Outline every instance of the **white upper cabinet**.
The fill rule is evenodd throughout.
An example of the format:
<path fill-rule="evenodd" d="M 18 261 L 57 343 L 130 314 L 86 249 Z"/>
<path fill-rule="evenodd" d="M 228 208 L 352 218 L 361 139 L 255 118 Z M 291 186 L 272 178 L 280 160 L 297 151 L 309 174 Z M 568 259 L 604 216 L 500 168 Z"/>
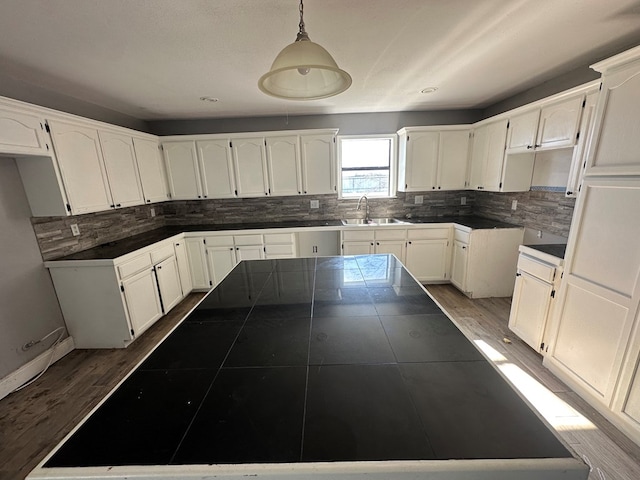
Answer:
<path fill-rule="evenodd" d="M 327 194 L 336 193 L 336 155 L 335 132 L 323 134 L 300 134 L 301 158 L 302 190 L 302 194 Z"/>
<path fill-rule="evenodd" d="M 640 175 L 640 117 L 638 113 L 640 102 L 640 48 L 636 48 L 592 67 L 603 73 L 602 89 L 596 110 L 594 141 L 589 148 L 586 175 Z"/>
<path fill-rule="evenodd" d="M 0 153 L 22 154 L 35 155 L 50 155 L 44 120 L 37 115 L 18 111 L 0 104 Z"/>
<path fill-rule="evenodd" d="M 172 199 L 176 200 L 187 199 L 195 199 L 202 198 L 202 190 L 195 143 L 194 141 L 179 141 L 175 142 L 163 142 L 163 149 L 170 191 Z"/>
<path fill-rule="evenodd" d="M 229 139 L 226 139 L 197 141 L 197 151 L 203 195 L 204 198 L 232 198 L 237 196 L 233 168 L 233 163 Z"/>
<path fill-rule="evenodd" d="M 458 131 L 444 131 L 440 132 L 439 155 L 437 173 L 437 188 L 444 190 L 460 190 L 466 188 L 469 157 L 470 129 L 465 129 Z"/>
<path fill-rule="evenodd" d="M 266 137 L 266 148 L 270 191 L 271 195 L 297 195 L 302 193 L 300 166 L 300 155 L 299 144 L 297 135 L 277 137 Z"/>
<path fill-rule="evenodd" d="M 97 130 L 95 129 L 55 120 L 49 122 L 53 142 L 71 209 L 71 214 L 79 214 L 107 210 L 114 207 L 112 200 L 104 164 Z"/>
<path fill-rule="evenodd" d="M 235 169 L 236 183 L 239 197 L 251 197 L 269 195 L 269 190 L 267 183 L 267 174 L 265 148 L 265 141 L 263 137 L 258 137 L 254 138 L 236 138 L 232 140 L 232 147 Z"/>
<path fill-rule="evenodd" d="M 479 126 L 474 132 L 473 147 L 471 161 L 470 188 L 479 190 L 500 191 L 502 175 L 502 170 L 505 154 L 505 147 L 507 132 L 507 120 L 503 119 L 498 121 Z"/>
<path fill-rule="evenodd" d="M 535 148 L 538 125 L 540 114 L 540 109 L 534 109 L 534 110 L 522 113 L 514 116 L 509 119 L 506 153 L 520 153 L 529 151 Z"/>
<path fill-rule="evenodd" d="M 133 142 L 130 136 L 108 132 L 98 131 L 99 137 L 113 203 L 117 208 L 144 204 L 144 199 L 136 159 Z"/>
<path fill-rule="evenodd" d="M 545 106 L 541 110 L 536 142 L 535 148 L 540 149 L 561 148 L 574 146 L 577 140 L 577 134 L 580 122 L 584 98 L 584 94 Z"/>
<path fill-rule="evenodd" d="M 164 163 L 161 154 L 158 141 L 134 137 L 133 141 L 136 158 L 145 201 L 145 203 L 151 203 L 165 201 L 169 199 L 169 194 Z"/>
<path fill-rule="evenodd" d="M 406 130 L 399 133 L 399 140 L 402 145 L 399 163 L 398 189 L 401 191 L 422 191 L 435 189 L 436 183 L 436 174 L 438 158 L 439 140 L 439 131 L 410 131 Z"/>
<path fill-rule="evenodd" d="M 578 193 L 581 189 L 582 178 L 586 167 L 588 146 L 591 142 L 593 134 L 593 126 L 595 118 L 595 113 L 599 92 L 595 91 L 586 95 L 580 124 L 578 141 L 574 149 L 567 184 L 566 197 L 577 197 Z"/>
<path fill-rule="evenodd" d="M 458 130 L 443 130 L 441 126 L 438 130 L 433 128 L 417 129 L 411 128 L 399 130 L 398 191 L 422 191 L 439 189 L 444 190 L 455 190 L 465 188 L 466 184 L 468 162 L 470 130 L 466 128 Z"/>

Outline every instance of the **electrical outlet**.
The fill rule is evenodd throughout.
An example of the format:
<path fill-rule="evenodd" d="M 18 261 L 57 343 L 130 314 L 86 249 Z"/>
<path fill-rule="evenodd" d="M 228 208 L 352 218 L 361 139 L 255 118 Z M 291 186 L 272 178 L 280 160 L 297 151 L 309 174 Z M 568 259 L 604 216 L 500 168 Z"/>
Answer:
<path fill-rule="evenodd" d="M 79 236 L 80 234 L 79 228 L 77 224 L 71 224 L 70 226 L 72 233 L 73 236 Z"/>
<path fill-rule="evenodd" d="M 416 205 L 420 205 L 423 204 L 423 195 L 417 195 L 414 197 L 414 201 Z"/>
<path fill-rule="evenodd" d="M 538 230 L 537 232 L 537 236 L 540 240 L 543 236 L 543 232 L 540 230 Z"/>
<path fill-rule="evenodd" d="M 152 218 L 155 217 L 156 213 L 155 212 L 155 208 L 151 208 L 150 211 L 150 215 Z"/>
<path fill-rule="evenodd" d="M 319 200 L 310 200 L 310 208 L 313 209 L 318 209 L 319 207 Z"/>
<path fill-rule="evenodd" d="M 466 205 L 466 196 L 465 198 L 464 196 L 460 198 L 460 205 Z"/>
<path fill-rule="evenodd" d="M 517 200 L 514 199 L 512 202 L 511 209 L 512 211 L 516 211 L 517 209 L 517 202 L 518 204 Z"/>

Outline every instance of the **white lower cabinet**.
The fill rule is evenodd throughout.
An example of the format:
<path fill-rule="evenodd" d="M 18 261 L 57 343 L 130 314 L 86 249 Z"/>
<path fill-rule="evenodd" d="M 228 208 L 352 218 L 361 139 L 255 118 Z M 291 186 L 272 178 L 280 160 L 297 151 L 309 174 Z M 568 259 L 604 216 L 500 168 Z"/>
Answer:
<path fill-rule="evenodd" d="M 187 296 L 191 292 L 193 288 L 188 256 L 184 238 L 174 242 L 174 249 L 180 280 L 183 298 Z"/>
<path fill-rule="evenodd" d="M 211 279 L 211 286 L 214 286 L 218 284 L 231 272 L 238 262 L 236 258 L 235 247 L 231 246 L 206 247 L 207 264 Z"/>
<path fill-rule="evenodd" d="M 153 268 L 149 268 L 127 279 L 122 281 L 122 290 L 132 330 L 132 336 L 141 334 L 163 315 L 161 303 L 156 282 L 156 277 Z"/>
<path fill-rule="evenodd" d="M 458 240 L 454 240 L 453 243 L 452 253 L 451 282 L 452 284 L 462 291 L 466 291 L 467 264 L 468 262 L 468 243 Z"/>
<path fill-rule="evenodd" d="M 195 290 L 206 290 L 211 287 L 209 273 L 207 266 L 205 241 L 204 237 L 191 237 L 185 238 L 185 242 L 191 277 L 192 288 Z"/>
<path fill-rule="evenodd" d="M 161 298 L 163 313 L 167 313 L 183 299 L 182 290 L 178 268 L 175 256 L 171 256 L 154 266 Z"/>
<path fill-rule="evenodd" d="M 450 260 L 450 253 L 449 248 L 451 227 L 433 228 L 413 229 L 407 230 L 407 236 L 406 257 L 405 264 L 407 268 L 419 281 L 426 282 L 441 282 L 448 279 L 448 275 Z"/>
<path fill-rule="evenodd" d="M 341 245 L 342 255 L 362 255 L 375 253 L 375 232 L 371 229 L 367 229 L 365 230 L 352 230 L 354 231 L 347 230 L 341 232 Z"/>
<path fill-rule="evenodd" d="M 521 245 L 514 290 L 509 320 L 509 328 L 520 338 L 535 350 L 543 354 L 546 350 L 545 334 L 548 320 L 555 297 L 556 283 L 560 276 L 562 262 L 564 260 L 547 255 L 529 247 Z"/>
<path fill-rule="evenodd" d="M 292 233 L 273 233 L 264 235 L 264 258 L 268 259 L 289 258 L 293 258 L 297 257 L 296 235 Z"/>

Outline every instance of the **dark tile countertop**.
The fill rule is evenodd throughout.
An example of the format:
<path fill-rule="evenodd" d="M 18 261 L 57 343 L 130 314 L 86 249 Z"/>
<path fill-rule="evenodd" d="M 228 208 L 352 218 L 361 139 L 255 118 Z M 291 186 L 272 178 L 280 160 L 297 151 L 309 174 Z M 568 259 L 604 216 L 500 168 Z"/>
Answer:
<path fill-rule="evenodd" d="M 184 232 L 194 232 L 283 228 L 320 227 L 344 227 L 340 220 L 310 220 L 306 221 L 266 222 L 222 224 L 184 225 L 176 226 L 167 226 L 115 241 L 106 243 L 93 248 L 65 256 L 51 261 L 88 260 L 107 260 L 114 259 L 168 238 L 174 235 Z M 520 228 L 517 226 L 476 216 L 451 216 L 449 217 L 415 217 L 410 219 L 402 218 L 400 219 L 410 224 L 435 223 L 456 223 L 473 229 Z"/>
<path fill-rule="evenodd" d="M 572 459 L 572 455 L 474 345 L 460 331 L 398 261 L 391 255 L 367 255 L 363 256 L 251 261 L 240 263 L 136 369 L 46 463 L 43 470 L 53 467 L 200 465 L 409 460 L 492 459 Z"/>
<path fill-rule="evenodd" d="M 526 245 L 527 247 L 553 256 L 564 260 L 567 244 L 540 244 L 538 245 Z"/>

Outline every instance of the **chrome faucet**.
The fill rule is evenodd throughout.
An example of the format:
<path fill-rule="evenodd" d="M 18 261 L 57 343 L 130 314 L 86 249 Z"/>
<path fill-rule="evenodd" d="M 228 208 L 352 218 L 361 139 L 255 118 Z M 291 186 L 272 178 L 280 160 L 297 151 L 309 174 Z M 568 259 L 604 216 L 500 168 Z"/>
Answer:
<path fill-rule="evenodd" d="M 362 195 L 358 201 L 356 211 L 360 211 L 361 207 L 361 203 L 364 198 L 365 201 L 365 218 L 364 220 L 367 224 L 370 220 L 370 213 L 369 209 L 368 198 L 365 193 L 365 195 Z"/>

